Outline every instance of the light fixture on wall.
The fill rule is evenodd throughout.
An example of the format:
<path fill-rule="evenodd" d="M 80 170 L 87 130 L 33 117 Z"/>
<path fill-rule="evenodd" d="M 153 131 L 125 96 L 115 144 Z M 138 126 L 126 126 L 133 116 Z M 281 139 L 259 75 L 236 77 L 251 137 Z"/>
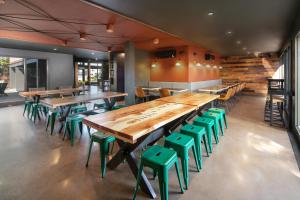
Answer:
<path fill-rule="evenodd" d="M 160 41 L 159 38 L 154 38 L 153 40 L 153 44 L 157 45 L 157 43 L 158 45 Z"/>
<path fill-rule="evenodd" d="M 114 31 L 114 27 L 113 24 L 107 24 L 106 27 L 106 32 L 111 33 L 115 32 Z"/>
<path fill-rule="evenodd" d="M 219 69 L 223 69 L 223 67 L 221 66 L 219 66 Z"/>
<path fill-rule="evenodd" d="M 202 66 L 200 62 L 197 62 L 196 65 L 197 67 L 201 67 Z"/>
<path fill-rule="evenodd" d="M 157 67 L 157 64 L 156 63 L 152 63 L 151 67 L 153 68 Z"/>
<path fill-rule="evenodd" d="M 210 68 L 212 67 L 208 64 L 206 64 L 206 68 Z"/>
<path fill-rule="evenodd" d="M 56 49 L 58 48 L 53 48 L 54 51 L 58 50 Z"/>
<path fill-rule="evenodd" d="M 80 33 L 80 40 L 85 41 L 86 39 L 86 34 L 84 33 Z"/>
<path fill-rule="evenodd" d="M 177 62 L 176 60 L 175 66 L 180 67 L 181 65 L 180 60 L 178 60 Z"/>
<path fill-rule="evenodd" d="M 215 65 L 212 67 L 215 69 L 219 68 Z"/>
<path fill-rule="evenodd" d="M 62 43 L 63 41 L 62 46 L 67 46 L 68 42 L 67 40 L 63 40 Z"/>

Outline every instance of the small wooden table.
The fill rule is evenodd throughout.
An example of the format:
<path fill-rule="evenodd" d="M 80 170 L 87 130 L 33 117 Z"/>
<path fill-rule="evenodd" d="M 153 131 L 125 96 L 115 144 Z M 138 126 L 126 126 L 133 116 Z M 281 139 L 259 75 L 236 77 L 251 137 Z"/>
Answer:
<path fill-rule="evenodd" d="M 171 97 L 161 98 L 161 99 L 126 107 L 121 109 L 96 115 L 86 117 L 83 121 L 83 123 L 90 127 L 107 134 L 115 136 L 120 147 L 119 151 L 114 156 L 107 164 L 109 168 L 114 169 L 125 160 L 126 160 L 134 176 L 137 177 L 138 169 L 138 162 L 135 153 L 148 145 L 152 145 L 159 140 L 162 136 L 166 136 L 170 134 L 172 130 L 181 125 L 186 123 L 186 120 L 198 110 L 200 105 L 203 105 L 210 102 L 212 98 L 207 98 L 197 104 L 193 105 L 192 101 L 189 101 L 190 104 L 183 103 L 188 95 L 200 98 L 205 96 L 201 95 L 188 93 L 187 95 L 181 94 L 172 96 L 177 102 L 171 102 Z M 151 185 L 144 172 L 142 172 L 141 189 L 151 197 L 155 199 L 156 195 Z M 170 102 L 167 101 L 169 98 Z"/>

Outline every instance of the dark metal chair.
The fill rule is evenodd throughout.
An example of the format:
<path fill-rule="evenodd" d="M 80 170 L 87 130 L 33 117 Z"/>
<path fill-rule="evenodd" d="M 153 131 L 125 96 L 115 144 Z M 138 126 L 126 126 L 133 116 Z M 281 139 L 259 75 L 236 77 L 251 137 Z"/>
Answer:
<path fill-rule="evenodd" d="M 4 96 L 2 95 L 7 96 L 9 96 L 5 93 L 5 89 L 7 88 L 8 83 L 0 83 L 0 96 Z"/>

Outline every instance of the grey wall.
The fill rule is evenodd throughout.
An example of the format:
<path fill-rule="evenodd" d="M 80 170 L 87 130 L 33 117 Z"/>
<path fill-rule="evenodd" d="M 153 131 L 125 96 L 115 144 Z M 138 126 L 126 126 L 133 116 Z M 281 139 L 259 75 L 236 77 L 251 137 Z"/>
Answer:
<path fill-rule="evenodd" d="M 143 51 L 145 50 L 135 49 L 135 71 L 136 69 L 135 78 L 135 82 L 136 86 L 148 86 L 150 81 L 150 70 L 149 66 L 150 64 L 150 56 L 149 52 Z"/>
<path fill-rule="evenodd" d="M 74 74 L 73 59 L 73 55 L 57 53 L 42 52 L 36 51 L 23 50 L 15 49 L 4 48 L 0 48 L 0 56 L 16 57 L 27 58 L 32 58 L 47 59 L 48 63 L 48 88 L 55 88 L 61 86 L 72 86 L 74 82 Z"/>

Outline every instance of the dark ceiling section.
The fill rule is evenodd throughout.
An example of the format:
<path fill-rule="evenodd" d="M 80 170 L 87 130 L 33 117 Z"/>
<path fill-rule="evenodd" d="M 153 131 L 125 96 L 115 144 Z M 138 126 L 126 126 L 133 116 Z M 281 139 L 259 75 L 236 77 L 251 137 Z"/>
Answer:
<path fill-rule="evenodd" d="M 21 49 L 26 50 L 39 51 L 55 53 L 62 53 L 69 54 L 73 55 L 77 57 L 86 58 L 96 60 L 107 60 L 108 56 L 107 52 L 96 51 L 85 49 L 77 48 L 73 48 L 61 47 L 57 48 L 57 46 L 49 45 L 34 43 L 15 40 L 5 39 L 0 39 L 0 47 L 2 48 L 6 48 Z M 2 54 L 1 49 L 0 52 L 0 56 L 7 56 Z"/>
<path fill-rule="evenodd" d="M 204 47 L 225 55 L 240 55 L 257 52 L 274 52 L 279 51 L 288 35 L 293 21 L 296 16 L 300 1 L 298 0 L 201 0 L 127 0 L 92 0 L 92 1 L 115 11 L 136 19 L 182 38 L 196 43 Z M 214 12 L 214 16 L 208 16 L 208 12 Z M 233 34 L 226 34 L 229 30 Z"/>

